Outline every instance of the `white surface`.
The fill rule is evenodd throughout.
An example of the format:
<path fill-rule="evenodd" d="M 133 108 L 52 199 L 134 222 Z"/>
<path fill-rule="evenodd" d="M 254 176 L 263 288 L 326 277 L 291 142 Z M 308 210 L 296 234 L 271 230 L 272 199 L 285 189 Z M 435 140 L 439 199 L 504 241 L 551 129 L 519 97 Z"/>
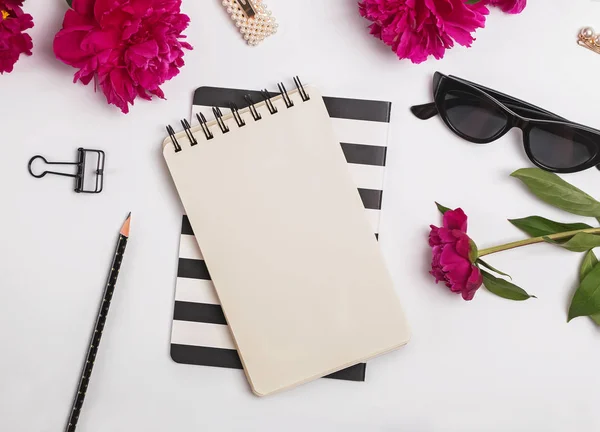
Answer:
<path fill-rule="evenodd" d="M 532 199 L 509 173 L 528 164 L 517 130 L 493 145 L 477 147 L 451 135 L 437 118 L 421 123 L 407 111 L 411 104 L 429 102 L 432 71 L 450 72 L 522 98 L 577 121 L 599 128 L 597 75 L 600 57 L 574 43 L 580 26 L 600 26 L 600 3 L 589 0 L 532 2 L 521 16 L 507 16 L 494 10 L 472 49 L 455 48 L 441 61 L 417 65 L 397 61 L 385 46 L 369 36 L 352 0 L 290 2 L 273 0 L 270 5 L 282 25 L 279 33 L 255 49 L 241 42 L 219 1 L 185 2 L 184 9 L 193 19 L 188 38 L 196 49 L 185 56 L 187 64 L 180 76 L 164 86 L 168 101 L 139 102 L 127 116 L 104 104 L 103 95 L 71 82 L 74 70 L 54 60 L 50 44 L 64 13 L 60 1 L 49 4 L 29 0 L 26 4 L 36 21 L 34 57 L 22 59 L 12 74 L 0 76 L 1 191 L 0 304 L 0 431 L 55 432 L 64 427 L 118 229 L 128 211 L 133 211 L 132 235 L 78 430 L 87 432 L 233 430 L 531 431 L 599 430 L 600 332 L 585 318 L 566 324 L 566 313 L 581 256 L 545 246 L 535 246 L 490 257 L 489 262 L 511 273 L 516 282 L 540 298 L 524 303 L 506 302 L 482 290 L 470 304 L 433 283 L 428 273 L 427 225 L 441 222 L 432 201 L 463 207 L 470 217 L 470 234 L 483 247 L 522 237 L 505 219 L 536 214 L 564 220 L 576 220 Z M 263 400 L 252 395 L 240 371 L 176 365 L 168 355 L 181 211 L 160 151 L 165 126 L 188 116 L 193 88 L 202 85 L 260 88 L 297 74 L 332 95 L 394 100 L 393 128 L 382 225 L 381 243 L 414 331 L 409 346 L 369 363 L 365 384 L 323 380 Z M 107 150 L 106 191 L 98 196 L 72 194 L 70 180 L 57 178 L 33 179 L 25 169 L 30 156 L 40 153 L 57 160 L 71 160 L 78 145 Z M 590 170 L 567 179 L 599 197 L 600 172 Z"/>

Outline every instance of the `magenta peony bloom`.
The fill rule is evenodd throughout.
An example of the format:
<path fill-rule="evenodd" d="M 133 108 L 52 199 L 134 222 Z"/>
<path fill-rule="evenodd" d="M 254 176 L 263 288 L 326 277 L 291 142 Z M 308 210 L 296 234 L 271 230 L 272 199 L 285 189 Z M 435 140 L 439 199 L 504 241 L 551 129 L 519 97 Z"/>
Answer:
<path fill-rule="evenodd" d="M 437 60 L 443 57 L 446 49 L 452 48 L 455 42 L 469 48 L 474 40 L 472 33 L 478 28 L 485 27 L 485 16 L 490 12 L 483 2 L 469 4 L 464 0 L 363 0 L 359 5 L 360 14 L 364 17 L 373 22 L 370 27 L 372 35 L 380 39 L 386 44 L 390 46 L 400 59 L 409 59 L 414 63 L 422 63 L 432 54 Z"/>
<path fill-rule="evenodd" d="M 436 278 L 436 283 L 442 281 L 453 292 L 462 294 L 463 299 L 468 301 L 472 300 L 476 292 L 482 285 L 483 279 L 480 269 L 474 264 L 477 259 L 477 247 L 467 235 L 467 217 L 461 208 L 445 212 L 443 219 L 443 227 L 439 228 L 432 225 L 428 243 L 432 248 L 432 269 L 430 273 Z"/>
<path fill-rule="evenodd" d="M 0 74 L 9 73 L 13 70 L 14 65 L 18 60 L 21 54 L 32 55 L 32 51 L 33 45 L 31 37 L 23 31 L 33 27 L 34 25 L 32 16 L 23 12 L 22 8 L 23 0 L 0 0 Z"/>
<path fill-rule="evenodd" d="M 79 69 L 74 76 L 74 82 L 79 81 L 86 85 L 93 79 L 105 94 L 108 103 L 116 105 L 126 114 L 129 110 L 129 104 L 133 105 L 137 96 L 150 101 L 152 95 L 164 98 L 160 85 L 177 75 L 184 64 L 184 49 L 192 49 L 191 45 L 180 40 L 186 37 L 181 33 L 189 25 L 189 16 L 180 13 L 181 0 L 73 0 L 72 9 L 68 10 L 64 18 L 63 27 L 56 36 L 54 42 L 54 51 L 57 58 L 67 64 Z"/>
<path fill-rule="evenodd" d="M 494 6 L 500 7 L 503 11 L 512 14 L 517 14 L 522 12 L 526 6 L 528 0 L 488 0 L 489 5 Z"/>

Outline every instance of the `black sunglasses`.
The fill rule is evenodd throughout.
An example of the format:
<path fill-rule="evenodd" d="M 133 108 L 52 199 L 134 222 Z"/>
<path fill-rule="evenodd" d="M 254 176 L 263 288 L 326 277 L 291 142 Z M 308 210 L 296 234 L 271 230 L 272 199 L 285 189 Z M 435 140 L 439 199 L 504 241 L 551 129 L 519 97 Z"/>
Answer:
<path fill-rule="evenodd" d="M 414 115 L 424 121 L 439 114 L 448 127 L 460 137 L 474 143 L 489 143 L 498 139 L 515 127 L 522 130 L 525 150 L 531 161 L 537 166 L 545 170 L 558 173 L 569 173 L 582 171 L 594 166 L 600 169 L 600 131 L 572 122 L 557 115 L 528 103 L 474 83 L 452 76 L 446 76 L 436 71 L 433 80 L 434 103 L 414 106 L 410 109 Z"/>

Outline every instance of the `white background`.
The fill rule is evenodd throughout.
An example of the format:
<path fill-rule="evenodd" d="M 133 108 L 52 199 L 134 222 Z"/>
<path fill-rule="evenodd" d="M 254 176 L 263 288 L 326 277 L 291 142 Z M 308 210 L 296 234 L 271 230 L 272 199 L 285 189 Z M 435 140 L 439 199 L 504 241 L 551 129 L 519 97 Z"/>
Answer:
<path fill-rule="evenodd" d="M 476 146 L 454 137 L 437 118 L 423 123 L 409 114 L 409 105 L 431 101 L 431 78 L 434 70 L 451 73 L 522 98 L 584 124 L 600 127 L 598 113 L 600 56 L 575 45 L 581 26 L 600 26 L 600 2 L 555 0 L 533 1 L 521 16 L 508 16 L 494 9 L 472 49 L 458 47 L 448 52 L 444 60 L 417 65 L 398 60 L 386 46 L 368 35 L 367 22 L 359 16 L 355 0 L 271 0 L 269 5 L 281 23 L 280 32 L 256 49 L 244 45 L 218 0 L 184 1 L 183 9 L 193 20 L 187 34 L 193 46 L 180 76 L 163 86 L 168 100 L 141 101 L 125 116 L 90 87 L 72 83 L 73 70 L 53 58 L 52 41 L 66 11 L 62 1 L 26 0 L 26 10 L 34 15 L 34 57 L 22 58 L 13 73 L 0 77 L 0 233 L 0 430 L 10 432 L 53 432 L 63 430 L 119 228 L 129 210 L 133 212 L 132 234 L 78 430 L 90 432 L 236 430 L 523 431 L 599 430 L 600 426 L 600 331 L 585 317 L 566 324 L 566 311 L 575 286 L 581 256 L 543 245 L 497 254 L 488 260 L 540 299 L 521 303 L 505 301 L 481 289 L 470 304 L 435 283 L 429 275 L 428 225 L 441 223 L 433 200 L 453 207 L 461 205 L 470 217 L 469 232 L 481 248 L 523 238 L 505 219 L 537 214 L 560 220 L 579 220 L 536 201 L 509 173 L 530 165 L 522 149 L 520 132 L 516 130 L 492 145 Z M 241 371 L 178 365 L 169 358 L 169 342 L 182 210 L 160 152 L 165 125 L 188 116 L 194 88 L 203 85 L 255 88 L 270 87 L 297 74 L 329 95 L 390 100 L 394 105 L 381 237 L 381 245 L 413 328 L 413 339 L 406 348 L 368 363 L 366 383 L 321 380 L 263 400 L 251 394 Z M 26 163 L 35 153 L 59 160 L 72 160 L 79 145 L 107 151 L 105 191 L 99 195 L 75 195 L 70 179 L 48 177 L 38 181 L 27 174 Z M 594 169 L 567 177 L 573 183 L 600 198 L 600 173 Z"/>

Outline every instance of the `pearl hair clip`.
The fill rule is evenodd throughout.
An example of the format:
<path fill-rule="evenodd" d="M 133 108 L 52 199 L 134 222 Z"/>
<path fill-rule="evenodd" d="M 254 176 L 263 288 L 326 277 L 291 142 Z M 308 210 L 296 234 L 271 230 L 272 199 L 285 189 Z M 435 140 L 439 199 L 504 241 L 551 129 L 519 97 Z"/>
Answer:
<path fill-rule="evenodd" d="M 222 5 L 224 6 L 242 35 L 249 45 L 256 46 L 267 37 L 277 32 L 278 26 L 276 19 L 261 0 L 223 0 Z"/>
<path fill-rule="evenodd" d="M 578 44 L 596 53 L 600 54 L 600 35 L 596 34 L 593 28 L 589 27 L 584 27 L 580 32 L 578 38 Z"/>

